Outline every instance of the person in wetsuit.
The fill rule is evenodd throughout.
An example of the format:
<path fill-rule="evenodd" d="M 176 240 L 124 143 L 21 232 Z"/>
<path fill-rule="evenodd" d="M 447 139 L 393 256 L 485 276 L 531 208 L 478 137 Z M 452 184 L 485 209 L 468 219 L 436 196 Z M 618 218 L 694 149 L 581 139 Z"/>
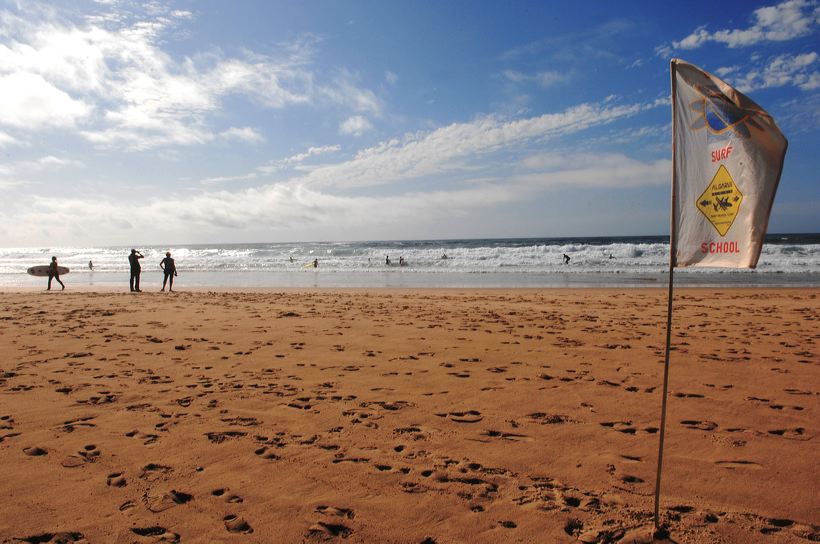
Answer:
<path fill-rule="evenodd" d="M 51 290 L 52 279 L 55 279 L 61 285 L 62 291 L 66 287 L 60 279 L 58 265 L 56 256 L 53 256 L 51 262 L 49 266 L 48 277 L 48 283 L 47 290 Z"/>
<path fill-rule="evenodd" d="M 160 263 L 160 267 L 164 273 L 164 277 L 161 291 L 164 291 L 166 284 L 170 278 L 169 292 L 173 292 L 173 283 L 174 279 L 177 275 L 174 259 L 171 257 L 171 252 L 166 252 L 166 256 Z"/>
<path fill-rule="evenodd" d="M 133 248 L 128 258 L 130 266 L 130 279 L 129 281 L 130 291 L 135 292 L 141 292 L 139 283 L 140 283 L 141 266 L 138 260 L 144 258 L 144 257 L 141 253 L 134 249 Z"/>

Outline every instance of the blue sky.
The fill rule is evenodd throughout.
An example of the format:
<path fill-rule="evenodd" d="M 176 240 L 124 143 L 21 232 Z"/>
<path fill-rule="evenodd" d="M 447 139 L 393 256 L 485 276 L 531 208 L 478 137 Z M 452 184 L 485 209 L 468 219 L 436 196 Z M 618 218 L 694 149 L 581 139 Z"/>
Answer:
<path fill-rule="evenodd" d="M 144 2 L 110 1 L 62 3 L 0 2 L 0 148 L 0 245 L 8 247 L 233 242 L 667 234 L 668 230 L 670 162 L 669 58 L 679 57 L 721 76 L 773 114 L 791 144 L 770 224 L 770 232 L 820 232 L 820 4 L 812 0 L 661 3 L 656 2 L 322 1 L 215 1 Z"/>

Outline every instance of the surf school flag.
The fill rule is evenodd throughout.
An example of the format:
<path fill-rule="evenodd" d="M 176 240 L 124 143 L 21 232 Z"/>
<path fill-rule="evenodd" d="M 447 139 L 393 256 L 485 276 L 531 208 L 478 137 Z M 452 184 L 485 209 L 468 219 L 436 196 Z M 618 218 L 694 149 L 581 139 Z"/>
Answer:
<path fill-rule="evenodd" d="M 672 248 L 672 266 L 701 266 L 755 268 L 760 254 L 787 147 L 787 141 L 770 115 L 753 101 L 715 76 L 679 59 L 673 59 L 671 63 L 673 124 Z"/>

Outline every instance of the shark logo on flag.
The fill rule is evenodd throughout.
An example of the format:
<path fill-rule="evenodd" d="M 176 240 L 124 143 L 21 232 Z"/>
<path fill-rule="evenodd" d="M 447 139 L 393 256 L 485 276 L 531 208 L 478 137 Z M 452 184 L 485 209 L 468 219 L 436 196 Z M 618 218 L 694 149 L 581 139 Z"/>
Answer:
<path fill-rule="evenodd" d="M 700 112 L 701 116 L 693 124 L 691 128 L 696 129 L 707 128 L 713 135 L 721 135 L 729 131 L 746 138 L 751 135 L 746 125 L 746 121 L 753 117 L 756 112 L 742 110 L 720 93 L 715 92 L 707 88 L 697 88 L 703 97 L 690 104 L 692 110 Z"/>
<path fill-rule="evenodd" d="M 787 148 L 787 141 L 770 115 L 753 101 L 717 77 L 685 61 L 673 59 L 671 64 L 673 120 L 673 151 L 672 262 L 672 266 L 700 266 L 754 268 L 758 262 Z"/>

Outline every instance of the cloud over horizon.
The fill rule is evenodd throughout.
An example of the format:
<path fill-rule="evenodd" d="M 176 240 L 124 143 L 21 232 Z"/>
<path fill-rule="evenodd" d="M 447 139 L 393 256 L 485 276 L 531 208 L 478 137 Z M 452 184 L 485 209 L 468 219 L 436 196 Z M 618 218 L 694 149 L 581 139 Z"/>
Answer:
<path fill-rule="evenodd" d="M 296 3 L 285 11 L 260 0 L 230 10 L 219 2 L 198 4 L 128 0 L 59 6 L 33 0 L 30 4 L 0 3 L 0 146 L 0 193 L 15 205 L 0 211 L 0 245 L 189 241 L 212 242 L 466 235 L 529 234 L 585 229 L 581 234 L 664 231 L 668 226 L 656 211 L 668 206 L 670 107 L 666 66 L 656 55 L 688 50 L 709 59 L 710 69 L 744 92 L 757 92 L 790 137 L 789 169 L 784 174 L 785 202 L 817 198 L 813 175 L 820 167 L 810 149 L 817 138 L 820 73 L 816 38 L 820 11 L 816 0 L 789 0 L 735 9 L 732 20 L 699 9 L 684 29 L 667 18 L 664 6 L 643 6 L 643 25 L 621 8 L 602 6 L 592 22 L 582 5 L 569 5 L 560 13 L 536 1 L 525 9 L 488 2 L 458 18 L 440 5 L 389 3 L 377 9 L 365 2 L 333 3 L 324 8 Z M 794 205 L 802 224 L 816 224 L 816 218 Z M 648 223 L 638 223 L 633 209 L 654 210 L 641 216 Z M 790 176 L 796 177 L 799 188 L 789 195 Z M 581 219 L 567 202 L 586 210 Z M 421 22 L 439 20 L 434 28 Z"/>

